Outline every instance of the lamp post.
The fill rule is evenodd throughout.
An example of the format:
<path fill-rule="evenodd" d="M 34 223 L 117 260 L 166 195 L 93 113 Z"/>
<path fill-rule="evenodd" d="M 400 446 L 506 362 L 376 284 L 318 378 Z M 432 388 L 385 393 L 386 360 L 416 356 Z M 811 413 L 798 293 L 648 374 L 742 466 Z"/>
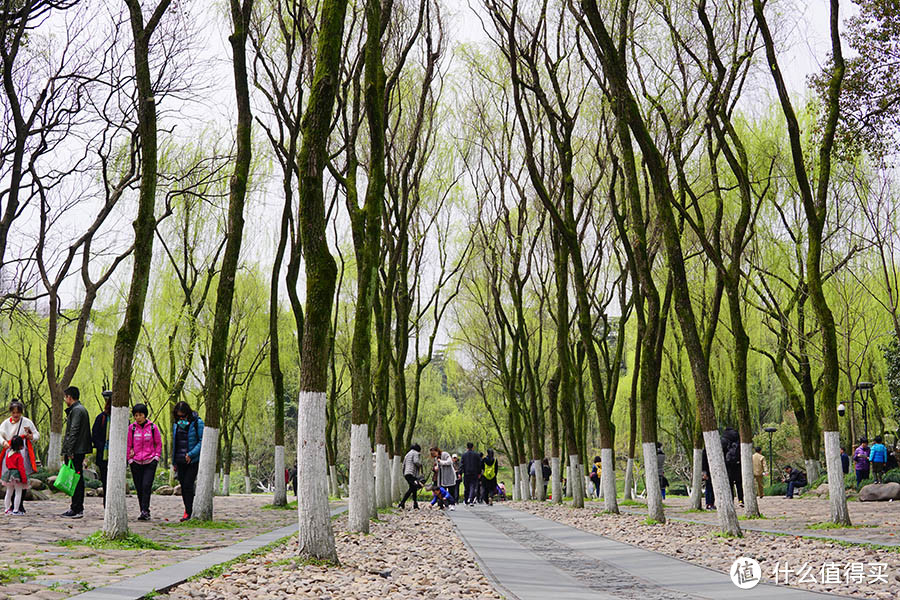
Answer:
<path fill-rule="evenodd" d="M 870 390 L 874 388 L 874 382 L 859 381 L 851 395 L 850 403 L 859 405 L 862 410 L 864 425 L 864 436 L 867 441 L 868 439 L 867 406 L 869 399 Z M 838 405 L 838 412 L 840 416 L 844 416 L 846 411 L 846 407 L 843 402 Z M 854 397 L 857 389 L 861 391 L 859 400 Z M 864 390 L 865 395 L 861 394 Z"/>
<path fill-rule="evenodd" d="M 769 460 L 770 482 L 770 486 L 774 485 L 773 484 L 774 468 L 773 460 L 772 437 L 774 432 L 778 429 L 774 427 L 768 427 L 763 430 L 769 434 Z"/>

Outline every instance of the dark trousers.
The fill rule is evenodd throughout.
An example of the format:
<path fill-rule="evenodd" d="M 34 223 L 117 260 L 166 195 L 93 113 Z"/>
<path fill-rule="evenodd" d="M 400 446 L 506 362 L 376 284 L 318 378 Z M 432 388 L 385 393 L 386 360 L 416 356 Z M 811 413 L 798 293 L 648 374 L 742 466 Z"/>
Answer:
<path fill-rule="evenodd" d="M 795 487 L 800 487 L 798 486 L 797 486 L 795 481 L 788 481 L 787 483 L 786 498 L 793 498 Z"/>
<path fill-rule="evenodd" d="M 479 479 L 478 474 L 464 474 L 465 496 L 465 503 L 474 503 L 478 497 Z"/>
<path fill-rule="evenodd" d="M 706 507 L 713 507 L 715 504 L 715 496 L 713 487 L 711 479 L 711 476 L 707 474 L 707 478 L 705 482 L 705 501 Z"/>
<path fill-rule="evenodd" d="M 871 462 L 872 475 L 876 483 L 883 483 L 883 475 L 885 471 L 885 467 L 886 463 L 882 462 Z"/>
<path fill-rule="evenodd" d="M 495 494 L 497 486 L 496 478 L 492 480 L 482 479 L 481 481 L 483 488 L 483 500 L 485 503 L 492 504 L 492 499 Z"/>
<path fill-rule="evenodd" d="M 158 462 L 155 460 L 147 464 L 130 463 L 131 471 L 141 513 L 145 513 L 149 514 L 150 506 L 150 498 Z"/>
<path fill-rule="evenodd" d="M 870 469 L 864 469 L 856 470 L 856 485 L 858 491 L 862 481 L 868 479 L 870 474 Z"/>
<path fill-rule="evenodd" d="M 98 470 L 102 488 L 103 490 L 103 505 L 105 508 L 105 504 L 107 493 L 107 481 L 108 465 L 108 461 L 103 461 L 98 458 L 95 460 Z"/>
<path fill-rule="evenodd" d="M 453 498 L 455 504 L 458 504 L 459 500 L 459 490 L 460 484 L 457 479 L 457 483 L 450 487 L 448 490 Z"/>
<path fill-rule="evenodd" d="M 740 463 L 732 463 L 730 464 L 726 464 L 727 472 L 729 480 L 729 486 L 732 491 L 732 495 L 734 495 L 734 488 L 737 487 L 737 496 L 740 502 L 744 502 L 741 469 Z"/>
<path fill-rule="evenodd" d="M 410 474 L 404 476 L 408 484 L 408 489 L 400 503 L 401 508 L 409 498 L 412 498 L 414 507 L 418 508 L 417 497 L 418 483 L 415 477 Z"/>
<path fill-rule="evenodd" d="M 83 467 L 85 454 L 75 454 L 72 458 L 73 466 L 76 473 L 80 475 L 77 485 L 71 499 L 70 510 L 75 513 L 82 513 L 84 509 L 84 497 L 85 489 L 83 471 Z"/>
<path fill-rule="evenodd" d="M 190 517 L 192 514 L 196 480 L 199 466 L 199 462 L 193 461 L 190 463 L 176 463 L 176 474 L 181 488 L 181 492 L 186 514 Z"/>

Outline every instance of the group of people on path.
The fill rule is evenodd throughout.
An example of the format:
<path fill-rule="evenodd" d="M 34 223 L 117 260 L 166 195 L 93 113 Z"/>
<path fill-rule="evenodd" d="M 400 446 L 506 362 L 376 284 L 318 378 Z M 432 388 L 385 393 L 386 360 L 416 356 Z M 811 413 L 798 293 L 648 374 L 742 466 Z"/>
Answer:
<path fill-rule="evenodd" d="M 898 466 L 897 456 L 889 452 L 881 436 L 875 436 L 873 444 L 869 447 L 867 437 L 860 438 L 857 446 L 853 453 L 852 458 L 855 469 L 857 490 L 861 487 L 862 482 L 872 477 L 875 483 L 882 483 L 885 472 Z M 845 473 L 849 470 L 845 467 Z"/>
<path fill-rule="evenodd" d="M 110 423 L 112 407 L 111 392 L 104 392 L 105 406 L 91 426 L 88 411 L 80 401 L 80 389 L 71 385 L 64 392 L 66 426 L 61 449 L 62 461 L 71 467 L 78 476 L 69 507 L 61 516 L 76 519 L 83 517 L 85 492 L 84 471 L 85 458 L 93 451 L 99 478 L 104 491 L 104 507 L 108 472 Z M 31 420 L 24 416 L 24 405 L 15 399 L 9 406 L 10 416 L 0 423 L 0 441 L 2 445 L 0 482 L 6 487 L 4 504 L 6 514 L 17 516 L 25 514 L 23 503 L 24 490 L 29 487 L 29 477 L 38 469 L 33 444 L 39 437 L 39 433 Z M 150 501 L 157 468 L 162 455 L 162 437 L 158 427 L 150 418 L 146 404 L 136 403 L 131 410 L 133 419 L 127 430 L 126 459 L 130 469 L 140 512 L 138 520 L 150 520 Z M 202 419 L 185 401 L 175 403 L 172 421 L 171 454 L 184 505 L 183 521 L 191 518 L 204 426 Z"/>
<path fill-rule="evenodd" d="M 408 489 L 399 504 L 399 508 L 404 508 L 407 501 L 411 498 L 415 509 L 419 509 L 417 495 L 419 490 L 425 486 L 432 494 L 431 504 L 443 509 L 454 510 L 460 499 L 460 486 L 463 486 L 463 502 L 468 506 L 478 503 L 492 504 L 494 495 L 502 492 L 497 483 L 499 461 L 494 455 L 493 449 L 489 449 L 486 456 L 474 450 L 474 444 L 469 442 L 461 458 L 437 447 L 430 448 L 432 467 L 431 483 L 427 484 L 421 475 L 422 469 L 421 448 L 420 444 L 413 444 L 403 459 L 403 474 L 408 485 Z"/>

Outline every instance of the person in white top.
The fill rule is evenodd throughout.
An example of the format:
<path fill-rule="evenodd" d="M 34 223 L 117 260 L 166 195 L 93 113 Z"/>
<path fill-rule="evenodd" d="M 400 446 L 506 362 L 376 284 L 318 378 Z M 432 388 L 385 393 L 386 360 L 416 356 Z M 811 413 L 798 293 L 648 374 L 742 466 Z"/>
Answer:
<path fill-rule="evenodd" d="M 40 435 L 34 423 L 24 415 L 24 405 L 15 398 L 9 405 L 10 416 L 0 421 L 0 477 L 6 469 L 6 454 L 9 450 L 11 440 L 18 435 L 23 439 L 24 446 L 21 452 L 24 461 L 25 471 L 29 476 L 37 470 L 36 457 L 33 442 L 39 439 Z M 21 509 L 24 513 L 24 504 Z"/>

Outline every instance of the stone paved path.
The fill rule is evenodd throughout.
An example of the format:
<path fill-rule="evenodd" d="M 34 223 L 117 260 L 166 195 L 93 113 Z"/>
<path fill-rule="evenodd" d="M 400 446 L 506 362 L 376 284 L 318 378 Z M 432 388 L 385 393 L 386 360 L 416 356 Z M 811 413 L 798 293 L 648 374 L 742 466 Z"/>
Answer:
<path fill-rule="evenodd" d="M 839 529 L 809 529 L 810 525 L 830 520 L 830 510 L 827 498 L 804 498 L 786 499 L 779 497 L 763 497 L 759 502 L 764 519 L 740 522 L 741 527 L 749 530 L 782 533 L 794 535 L 837 539 L 853 543 L 867 543 L 900 546 L 900 502 L 848 502 L 848 508 L 854 527 Z M 690 512 L 687 497 L 670 496 L 664 501 L 667 516 L 710 525 L 718 527 L 716 511 Z M 646 506 L 620 506 L 621 511 L 636 514 L 646 514 Z M 596 506 L 602 511 L 602 502 L 589 502 L 585 506 Z M 742 509 L 738 508 L 738 515 L 742 514 Z"/>
<path fill-rule="evenodd" d="M 669 600 L 739 598 L 746 600 L 823 600 L 834 596 L 764 584 L 749 590 L 739 590 L 725 574 L 583 531 L 533 515 L 498 505 L 462 508 L 450 514 L 461 535 L 478 559 L 489 578 L 512 600 L 534 600 L 550 598 L 554 600 L 584 600 L 602 598 L 618 598 L 644 600 Z"/>
<path fill-rule="evenodd" d="M 100 550 L 83 546 L 59 546 L 61 540 L 80 540 L 103 527 L 102 498 L 85 498 L 85 519 L 71 520 L 58 516 L 68 508 L 68 499 L 55 493 L 53 500 L 26 502 L 27 514 L 24 518 L 0 515 L 0 527 L 3 551 L 0 555 L 0 600 L 26 598 L 49 600 L 63 598 L 190 559 L 296 522 L 296 510 L 264 510 L 263 506 L 271 503 L 271 496 L 264 495 L 215 497 L 215 519 L 231 523 L 232 529 L 204 529 L 177 525 L 183 510 L 182 498 L 175 496 L 153 496 L 151 504 L 153 519 L 147 522 L 137 521 L 138 509 L 136 497 L 127 497 L 130 531 L 142 536 L 175 547 L 167 550 Z"/>

